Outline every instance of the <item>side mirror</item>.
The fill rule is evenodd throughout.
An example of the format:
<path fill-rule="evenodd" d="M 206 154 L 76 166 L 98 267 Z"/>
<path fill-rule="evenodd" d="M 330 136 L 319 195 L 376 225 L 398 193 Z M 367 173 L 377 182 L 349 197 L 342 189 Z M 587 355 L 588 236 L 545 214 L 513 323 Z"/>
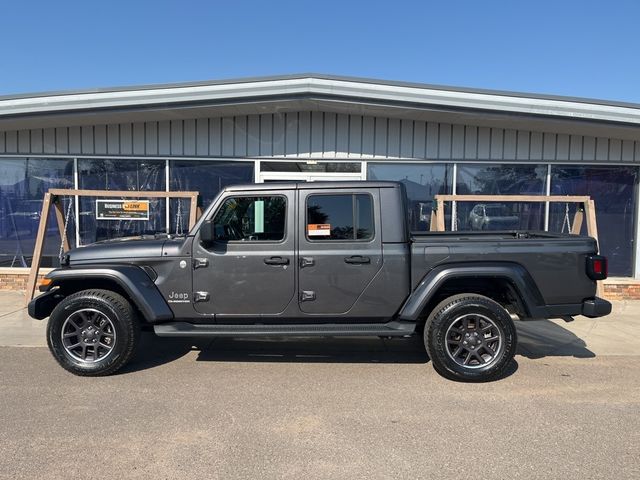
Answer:
<path fill-rule="evenodd" d="M 201 225 L 200 232 L 200 238 L 202 242 L 208 244 L 212 243 L 215 239 L 215 227 L 212 219 L 206 221 Z"/>

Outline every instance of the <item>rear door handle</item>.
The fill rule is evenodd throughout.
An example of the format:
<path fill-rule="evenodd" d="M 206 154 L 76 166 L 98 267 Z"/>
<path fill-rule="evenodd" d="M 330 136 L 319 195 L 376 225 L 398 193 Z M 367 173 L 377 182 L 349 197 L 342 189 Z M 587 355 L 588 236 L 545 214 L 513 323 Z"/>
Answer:
<path fill-rule="evenodd" d="M 287 265 L 291 262 L 288 258 L 284 258 L 279 256 L 272 256 L 274 257 L 269 257 L 264 259 L 264 263 L 268 265 Z"/>
<path fill-rule="evenodd" d="M 369 257 L 357 255 L 355 256 L 345 257 L 344 262 L 350 264 L 369 264 L 371 263 L 371 259 Z"/>

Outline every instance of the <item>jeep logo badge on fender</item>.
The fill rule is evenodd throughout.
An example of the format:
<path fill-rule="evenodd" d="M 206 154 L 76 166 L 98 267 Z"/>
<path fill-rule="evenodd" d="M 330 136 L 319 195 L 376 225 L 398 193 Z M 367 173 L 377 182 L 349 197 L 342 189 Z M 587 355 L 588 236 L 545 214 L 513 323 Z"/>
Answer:
<path fill-rule="evenodd" d="M 188 293 L 180 293 L 174 292 L 172 291 L 169 295 L 168 299 L 168 303 L 188 303 L 190 302 Z"/>

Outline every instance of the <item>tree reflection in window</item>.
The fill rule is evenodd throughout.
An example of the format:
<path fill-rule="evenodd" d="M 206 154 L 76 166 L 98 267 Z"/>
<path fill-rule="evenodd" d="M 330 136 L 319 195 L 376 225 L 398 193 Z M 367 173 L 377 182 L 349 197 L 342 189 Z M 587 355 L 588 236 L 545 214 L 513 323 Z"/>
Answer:
<path fill-rule="evenodd" d="M 215 237 L 217 241 L 279 241 L 284 239 L 285 233 L 286 211 L 286 199 L 280 195 L 270 197 L 233 197 L 227 199 L 214 217 Z"/>

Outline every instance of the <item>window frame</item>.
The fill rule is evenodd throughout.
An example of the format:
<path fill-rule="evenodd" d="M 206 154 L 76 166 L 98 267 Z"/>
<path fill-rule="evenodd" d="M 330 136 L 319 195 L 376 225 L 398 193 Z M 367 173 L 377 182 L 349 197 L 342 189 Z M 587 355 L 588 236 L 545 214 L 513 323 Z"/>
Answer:
<path fill-rule="evenodd" d="M 373 195 L 369 192 L 334 193 L 310 193 L 306 195 L 304 209 L 305 216 L 304 227 L 304 236 L 307 242 L 312 243 L 329 243 L 333 244 L 338 243 L 373 243 L 376 238 L 375 214 L 376 210 Z M 315 196 L 352 196 L 352 220 L 354 228 L 354 232 L 357 236 L 356 213 L 356 204 L 355 197 L 358 195 L 368 196 L 371 202 L 372 237 L 365 239 L 359 239 L 355 238 L 351 239 L 311 239 L 308 235 L 308 206 L 309 198 Z"/>
<path fill-rule="evenodd" d="M 214 240 L 214 243 L 223 244 L 234 244 L 249 245 L 258 243 L 263 244 L 267 243 L 272 244 L 281 244 L 286 243 L 288 236 L 288 211 L 289 203 L 286 195 L 278 194 L 258 195 L 260 194 L 252 194 L 250 195 L 231 195 L 224 197 L 219 205 L 212 214 L 209 220 L 213 222 L 218 213 L 226 203 L 228 200 L 236 198 L 256 198 L 275 197 L 284 199 L 284 205 L 285 209 L 284 216 L 284 225 L 283 236 L 281 240 L 229 240 L 225 241 L 221 240 Z"/>

